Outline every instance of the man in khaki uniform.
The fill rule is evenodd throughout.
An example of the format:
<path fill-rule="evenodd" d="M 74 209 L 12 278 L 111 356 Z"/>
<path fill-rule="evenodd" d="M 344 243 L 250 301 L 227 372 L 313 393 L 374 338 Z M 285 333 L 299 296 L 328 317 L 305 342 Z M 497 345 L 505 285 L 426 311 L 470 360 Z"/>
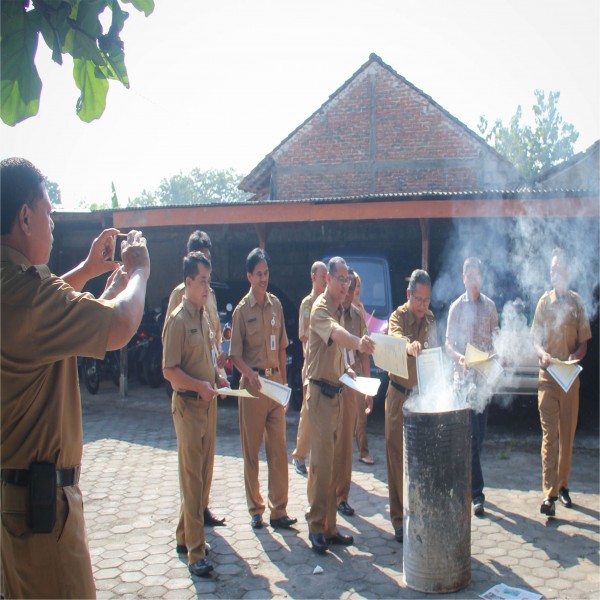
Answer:
<path fill-rule="evenodd" d="M 348 516 L 353 516 L 355 512 L 348 502 L 352 473 L 353 445 L 358 413 L 365 402 L 366 408 L 361 409 L 370 412 L 372 407 L 372 397 L 366 397 L 347 386 L 343 386 L 342 396 L 343 406 L 343 412 L 340 437 L 340 463 L 334 466 L 334 482 L 336 493 L 337 510 L 341 514 Z M 355 272 L 349 269 L 348 274 L 351 280 L 348 292 L 342 303 L 344 312 L 343 319 L 345 329 L 351 334 L 359 338 L 368 334 L 363 311 L 353 304 L 356 279 Z M 349 366 L 356 375 L 369 377 L 370 368 L 369 356 L 349 349 L 344 349 L 345 357 L 345 364 Z"/>
<path fill-rule="evenodd" d="M 265 505 L 259 486 L 259 451 L 264 437 L 268 471 L 268 497 L 271 527 L 289 529 L 298 520 L 287 515 L 288 483 L 285 407 L 260 392 L 260 377 L 286 384 L 286 348 L 288 344 L 282 307 L 277 297 L 267 291 L 269 276 L 269 257 L 263 249 L 255 248 L 248 256 L 246 262 L 247 277 L 251 287 L 249 292 L 239 303 L 233 313 L 230 355 L 236 367 L 241 373 L 240 387 L 249 391 L 258 398 L 239 398 L 240 437 L 244 462 L 245 489 L 252 528 L 262 528 Z"/>
<path fill-rule="evenodd" d="M 211 448 L 205 447 L 206 455 L 210 458 L 206 465 L 206 471 L 203 478 L 204 483 L 203 490 L 204 526 L 225 526 L 225 518 L 219 519 L 209 508 L 209 503 L 214 465 L 214 456 L 215 446 Z M 212 330 L 214 346 L 216 353 L 216 358 L 219 369 L 224 367 L 226 360 L 225 354 L 221 349 L 222 334 L 215 293 L 213 289 L 209 287 L 209 296 L 205 307 Z M 187 253 L 200 251 L 210 262 L 212 245 L 210 238 L 205 232 L 196 230 L 189 237 L 187 243 Z M 165 323 L 171 312 L 181 304 L 185 290 L 185 282 L 181 282 L 171 292 L 166 313 Z M 217 398 L 213 397 L 209 402 L 209 426 L 213 434 L 208 437 L 205 443 L 214 443 L 216 439 L 217 417 Z M 178 545 L 184 554 L 185 550 L 182 545 Z M 219 372 L 224 376 L 224 371 Z"/>
<path fill-rule="evenodd" d="M 540 508 L 540 512 L 550 517 L 555 516 L 555 502 L 558 498 L 565 507 L 571 508 L 572 504 L 568 485 L 572 459 L 572 451 L 578 416 L 580 382 L 578 376 L 566 393 L 547 370 L 553 359 L 582 361 L 587 351 L 587 343 L 591 336 L 591 329 L 580 296 L 575 292 L 568 289 L 569 281 L 568 258 L 563 250 L 555 249 L 552 254 L 550 274 L 553 289 L 543 294 L 538 303 L 532 326 L 532 333 L 540 365 L 538 391 L 538 404 L 543 435 L 541 451 L 542 463 L 542 485 L 545 498 Z"/>
<path fill-rule="evenodd" d="M 189 569 L 192 574 L 206 577 L 214 568 L 206 559 L 203 494 L 207 473 L 211 476 L 215 444 L 211 413 L 216 395 L 215 386 L 220 387 L 227 383 L 219 374 L 215 359 L 215 342 L 206 307 L 210 294 L 210 262 L 201 252 L 191 252 L 184 258 L 183 267 L 185 290 L 181 304 L 169 314 L 163 331 L 163 373 L 173 386 L 172 409 L 174 423 L 178 444 L 181 502 L 180 520 L 176 532 L 178 549 L 187 552 Z"/>
<path fill-rule="evenodd" d="M 310 507 L 306 515 L 309 526 L 309 540 L 314 551 L 321 554 L 326 552 L 329 544 L 351 545 L 354 541 L 352 536 L 339 533 L 336 523 L 337 507 L 334 480 L 334 468 L 340 461 L 342 447 L 340 443 L 344 404 L 342 398 L 342 385 L 339 380 L 346 370 L 343 348 L 372 355 L 374 343 L 368 336 L 358 337 L 351 334 L 343 327 L 343 310 L 341 305 L 347 293 L 350 283 L 347 265 L 342 257 L 334 257 L 329 261 L 326 290 L 315 302 L 311 311 L 309 333 L 307 377 L 309 381 L 307 398 L 310 423 L 311 451 L 307 493 Z"/>
<path fill-rule="evenodd" d="M 407 302 L 396 309 L 390 317 L 388 334 L 407 339 L 407 358 L 408 378 L 403 378 L 391 373 L 385 403 L 385 433 L 390 515 L 395 537 L 398 542 L 403 542 L 403 467 L 404 463 L 403 450 L 403 406 L 410 393 L 418 392 L 418 384 L 416 366 L 416 357 L 425 349 L 437 346 L 435 317 L 429 309 L 431 294 L 431 282 L 427 271 L 416 269 L 411 275 L 407 291 Z"/>
<path fill-rule="evenodd" d="M 299 339 L 302 344 L 304 360 L 302 371 L 303 393 L 303 401 L 299 419 L 297 435 L 297 444 L 292 454 L 293 464 L 297 473 L 303 475 L 307 474 L 305 462 L 310 442 L 310 434 L 306 400 L 307 390 L 306 370 L 307 366 L 306 360 L 310 314 L 312 307 L 317 297 L 325 291 L 327 267 L 322 261 L 316 261 L 311 268 L 312 292 L 302 300 L 299 313 Z"/>
<path fill-rule="evenodd" d="M 84 524 L 82 495 L 78 485 L 83 446 L 81 407 L 77 371 L 77 355 L 102 359 L 107 350 L 115 350 L 126 345 L 137 329 L 142 318 L 146 286 L 150 265 L 144 239 L 139 232 L 130 232 L 122 246 L 123 267 L 113 273 L 100 300 L 80 291 L 88 280 L 120 266 L 108 258 L 113 255 L 115 229 L 106 229 L 93 242 L 87 259 L 61 278 L 51 274 L 47 266 L 53 240 L 52 206 L 48 198 L 42 174 L 27 160 L 16 158 L 2 160 L 1 169 L 1 425 L 2 595 L 14 598 L 93 598 L 96 594 Z"/>

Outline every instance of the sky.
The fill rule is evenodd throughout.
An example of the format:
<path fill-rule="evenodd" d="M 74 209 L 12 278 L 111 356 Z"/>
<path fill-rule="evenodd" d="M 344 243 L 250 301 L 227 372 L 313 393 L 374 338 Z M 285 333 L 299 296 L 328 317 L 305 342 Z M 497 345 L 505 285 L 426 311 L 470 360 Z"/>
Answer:
<path fill-rule="evenodd" d="M 398 72 L 476 133 L 480 115 L 507 122 L 520 104 L 528 117 L 536 89 L 560 91 L 559 112 L 580 134 L 575 151 L 583 151 L 600 137 L 600 2 L 596 0 L 428 0 L 155 0 L 156 9 L 147 19 L 130 5 L 124 5 L 130 16 L 122 33 L 131 88 L 111 81 L 105 111 L 101 119 L 90 124 L 81 122 L 74 111 L 78 93 L 72 78 L 72 62 L 66 57 L 62 68 L 51 61 L 51 52 L 40 39 L 36 62 L 43 84 L 39 114 L 11 128 L 1 123 L 1 156 L 25 156 L 61 187 L 63 205 L 68 209 L 110 201 L 112 181 L 121 205 L 144 190 L 155 191 L 162 179 L 193 169 L 233 169 L 244 175 L 318 108 L 375 53 Z"/>

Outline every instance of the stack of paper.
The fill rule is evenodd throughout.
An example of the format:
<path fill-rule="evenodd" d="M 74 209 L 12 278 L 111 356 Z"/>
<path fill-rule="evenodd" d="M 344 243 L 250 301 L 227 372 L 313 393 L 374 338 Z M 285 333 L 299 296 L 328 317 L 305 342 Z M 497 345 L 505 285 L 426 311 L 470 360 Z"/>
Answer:
<path fill-rule="evenodd" d="M 493 384 L 498 379 L 502 373 L 503 369 L 499 362 L 495 359 L 495 355 L 480 350 L 469 343 L 467 345 L 465 355 L 465 363 L 467 367 L 475 369 L 477 371 L 486 378 L 489 384 Z"/>
<path fill-rule="evenodd" d="M 552 357 L 551 362 L 547 369 L 547 370 L 557 382 L 565 392 L 567 392 L 583 368 L 579 365 L 577 360 L 565 361 L 561 361 Z"/>

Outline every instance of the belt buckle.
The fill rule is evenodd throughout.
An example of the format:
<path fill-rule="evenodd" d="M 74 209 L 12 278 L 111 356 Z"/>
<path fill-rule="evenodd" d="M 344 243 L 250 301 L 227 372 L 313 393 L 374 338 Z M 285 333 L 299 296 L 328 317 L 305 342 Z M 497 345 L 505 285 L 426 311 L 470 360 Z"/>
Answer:
<path fill-rule="evenodd" d="M 267 368 L 263 371 L 265 371 L 265 376 L 272 376 L 273 372 L 273 369 L 271 368 Z"/>

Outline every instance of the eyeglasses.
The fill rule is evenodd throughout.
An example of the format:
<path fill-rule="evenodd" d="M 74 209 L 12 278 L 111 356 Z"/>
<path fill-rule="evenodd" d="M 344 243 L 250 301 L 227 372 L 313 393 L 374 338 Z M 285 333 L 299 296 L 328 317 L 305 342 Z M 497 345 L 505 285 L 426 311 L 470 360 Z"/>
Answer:
<path fill-rule="evenodd" d="M 332 278 L 336 279 L 341 285 L 350 285 L 352 281 L 352 277 L 346 276 L 340 276 L 332 275 Z"/>
<path fill-rule="evenodd" d="M 423 306 L 429 306 L 430 302 L 430 298 L 424 298 L 417 296 L 411 296 L 411 300 L 415 302 L 415 304 Z"/>

